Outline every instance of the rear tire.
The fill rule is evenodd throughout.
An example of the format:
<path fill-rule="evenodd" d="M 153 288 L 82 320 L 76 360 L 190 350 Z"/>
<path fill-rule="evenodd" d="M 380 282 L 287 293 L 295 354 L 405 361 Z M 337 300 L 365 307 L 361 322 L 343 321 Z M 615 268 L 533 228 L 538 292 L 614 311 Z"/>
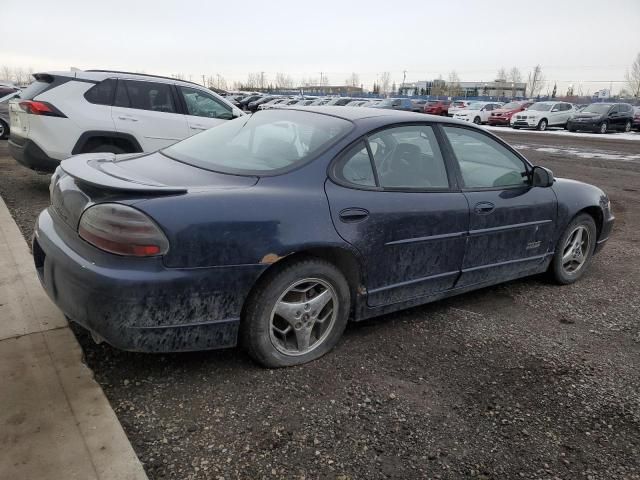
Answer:
<path fill-rule="evenodd" d="M 576 216 L 568 225 L 561 236 L 556 247 L 555 253 L 549 268 L 548 272 L 552 280 L 556 283 L 564 285 L 574 283 L 583 276 L 588 267 L 591 262 L 596 243 L 596 238 L 597 232 L 594 220 L 590 215 L 584 213 Z M 579 230 L 581 241 L 577 241 L 576 235 Z"/>
<path fill-rule="evenodd" d="M 7 123 L 2 120 L 0 120 L 0 139 L 4 140 L 8 138 L 9 136 L 9 127 Z"/>
<path fill-rule="evenodd" d="M 631 122 L 629 121 L 627 121 L 624 128 L 624 132 L 627 133 L 631 131 Z"/>
<path fill-rule="evenodd" d="M 330 351 L 338 342 L 346 326 L 350 310 L 351 295 L 348 283 L 343 274 L 333 264 L 321 259 L 311 258 L 294 262 L 266 274 L 246 301 L 241 324 L 241 341 L 244 348 L 254 360 L 268 368 L 278 368 L 303 364 L 315 360 Z M 315 311 L 314 298 L 320 300 L 322 295 L 330 300 Z M 304 331 L 308 331 L 305 348 Z M 308 291 L 304 289 L 311 285 L 316 285 Z"/>

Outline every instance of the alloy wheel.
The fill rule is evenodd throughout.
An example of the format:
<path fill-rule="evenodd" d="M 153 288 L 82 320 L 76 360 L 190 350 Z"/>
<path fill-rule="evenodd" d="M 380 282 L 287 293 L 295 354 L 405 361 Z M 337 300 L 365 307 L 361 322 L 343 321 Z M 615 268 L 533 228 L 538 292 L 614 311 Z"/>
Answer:
<path fill-rule="evenodd" d="M 562 265 L 566 273 L 573 274 L 579 271 L 586 262 L 590 246 L 590 237 L 588 229 L 583 225 L 578 225 L 571 233 L 568 237 L 563 248 Z"/>
<path fill-rule="evenodd" d="M 625 125 L 624 132 L 627 133 L 631 131 L 631 122 L 627 121 Z"/>
<path fill-rule="evenodd" d="M 321 345 L 329 335 L 335 323 L 338 312 L 338 297 L 334 288 L 326 281 L 316 278 L 305 278 L 292 284 L 281 294 L 271 312 L 269 329 L 270 339 L 274 348 L 284 355 L 295 356 L 307 354 Z"/>
<path fill-rule="evenodd" d="M 607 133 L 607 126 L 608 128 L 607 122 L 603 122 L 600 127 L 600 133 L 604 134 Z"/>
<path fill-rule="evenodd" d="M 539 130 L 541 131 L 545 131 L 547 128 L 547 121 L 545 120 L 541 120 L 539 124 Z"/>

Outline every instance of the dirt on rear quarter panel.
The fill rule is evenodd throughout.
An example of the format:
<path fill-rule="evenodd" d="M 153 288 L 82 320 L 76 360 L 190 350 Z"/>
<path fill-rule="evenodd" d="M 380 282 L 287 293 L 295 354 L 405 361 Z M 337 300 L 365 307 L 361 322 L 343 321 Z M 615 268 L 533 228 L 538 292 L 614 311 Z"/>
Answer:
<path fill-rule="evenodd" d="M 609 193 L 617 219 L 612 239 L 594 261 L 587 276 L 575 286 L 557 287 L 537 278 L 522 280 L 350 326 L 336 349 L 318 361 L 298 368 L 266 370 L 254 365 L 240 349 L 172 355 L 131 354 L 93 343 L 85 331 L 75 328 L 89 364 L 107 394 L 151 479 L 244 479 L 277 478 L 382 479 L 447 478 L 640 479 L 640 301 L 640 163 L 571 158 L 537 151 L 532 147 L 541 142 L 539 134 L 503 134 L 508 141 L 531 146 L 523 152 L 535 162 L 551 168 L 555 174 L 594 183 Z M 0 141 L 0 192 L 28 238 L 36 215 L 48 203 L 47 178 L 33 174 L 2 155 L 4 144 Z M 639 143 L 565 137 L 556 141 L 587 149 L 595 148 L 636 153 Z"/>

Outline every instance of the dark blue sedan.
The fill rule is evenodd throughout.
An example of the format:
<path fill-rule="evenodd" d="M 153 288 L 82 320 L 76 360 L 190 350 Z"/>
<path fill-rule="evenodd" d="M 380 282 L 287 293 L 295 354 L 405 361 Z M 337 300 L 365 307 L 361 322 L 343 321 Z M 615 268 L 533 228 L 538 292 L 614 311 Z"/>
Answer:
<path fill-rule="evenodd" d="M 546 272 L 558 283 L 567 284 L 578 280 L 611 233 L 613 218 L 608 197 L 597 187 L 571 180 L 555 179 L 548 169 L 532 165 L 509 145 L 479 127 L 439 117 L 380 109 L 337 107 L 274 109 L 234 120 L 155 153 L 114 156 L 108 153 L 80 155 L 64 161 L 51 180 L 51 206 L 39 216 L 33 244 L 34 259 L 42 284 L 55 303 L 72 320 L 119 349 L 149 352 L 181 351 L 231 347 L 240 342 L 257 361 L 271 368 L 299 364 L 321 357 L 337 343 L 349 319 L 357 321 L 521 277 Z"/>

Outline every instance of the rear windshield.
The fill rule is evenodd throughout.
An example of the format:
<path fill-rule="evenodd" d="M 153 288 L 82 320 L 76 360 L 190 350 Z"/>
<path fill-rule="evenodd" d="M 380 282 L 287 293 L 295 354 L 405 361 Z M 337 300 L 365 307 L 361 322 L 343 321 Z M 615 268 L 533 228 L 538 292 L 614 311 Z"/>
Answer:
<path fill-rule="evenodd" d="M 275 173 L 304 162 L 347 133 L 352 127 L 351 122 L 331 116 L 292 110 L 285 111 L 276 109 L 263 111 L 253 116 L 244 116 L 186 139 L 163 150 L 162 153 L 171 158 L 204 169 L 226 173 L 243 174 Z"/>
<path fill-rule="evenodd" d="M 19 97 L 26 100 L 31 100 L 48 88 L 51 83 L 43 81 L 37 80 L 32 82 L 29 86 L 20 93 Z"/>

